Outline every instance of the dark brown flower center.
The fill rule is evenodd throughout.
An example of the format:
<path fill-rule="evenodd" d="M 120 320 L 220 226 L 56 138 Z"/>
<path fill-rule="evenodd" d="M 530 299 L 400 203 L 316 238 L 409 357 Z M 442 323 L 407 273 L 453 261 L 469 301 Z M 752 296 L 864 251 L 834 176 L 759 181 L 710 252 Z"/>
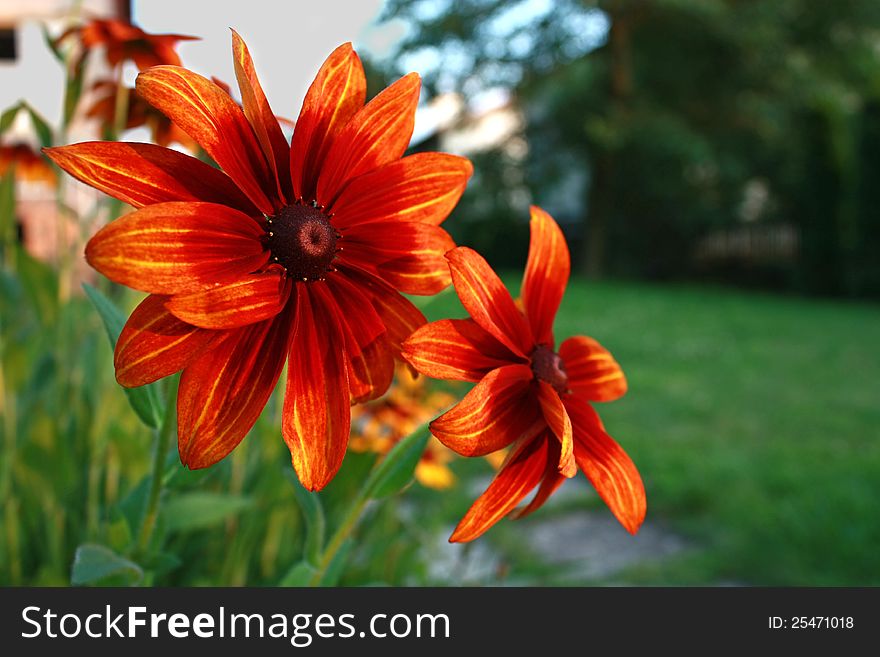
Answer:
<path fill-rule="evenodd" d="M 331 264 L 339 250 L 336 245 L 340 236 L 330 223 L 328 218 L 316 204 L 307 204 L 297 203 L 283 208 L 274 216 L 268 219 L 268 226 L 265 242 L 271 252 L 272 260 L 285 268 L 289 277 L 297 280 L 308 281 L 323 280 L 327 273 L 334 270 Z"/>
<path fill-rule="evenodd" d="M 536 347 L 531 355 L 531 367 L 535 377 L 548 383 L 559 393 L 564 393 L 568 391 L 568 377 L 565 371 L 563 362 L 560 356 L 551 350 L 548 346 L 541 344 Z"/>

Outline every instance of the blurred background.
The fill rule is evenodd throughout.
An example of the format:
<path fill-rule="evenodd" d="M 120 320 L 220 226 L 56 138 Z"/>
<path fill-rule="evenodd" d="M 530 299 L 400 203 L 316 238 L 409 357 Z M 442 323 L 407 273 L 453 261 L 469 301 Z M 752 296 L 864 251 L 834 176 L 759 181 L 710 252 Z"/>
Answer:
<path fill-rule="evenodd" d="M 5 216 L 0 318 L 0 406 L 3 436 L 0 469 L 0 584 L 68 584 L 78 545 L 97 545 L 118 557 L 107 581 L 169 585 L 281 584 L 304 552 L 307 515 L 298 504 L 275 399 L 241 448 L 209 471 L 188 472 L 169 454 L 158 531 L 149 550 L 133 551 L 150 465 L 151 430 L 141 424 L 112 377 L 112 351 L 80 283 L 89 281 L 126 312 L 140 299 L 92 276 L 80 257 L 85 239 L 124 208 L 65 178 L 38 154 L 39 146 L 99 138 L 161 141 L 183 150 L 194 147 L 120 93 L 138 73 L 133 62 L 108 63 L 99 46 L 87 60 L 53 41 L 67 29 L 97 16 L 131 22 L 147 32 L 198 36 L 176 46 L 184 66 L 232 84 L 229 26 L 246 38 L 273 111 L 295 120 L 305 91 L 325 56 L 341 42 L 352 40 L 367 69 L 370 97 L 409 70 L 422 74 L 423 90 L 411 150 L 443 150 L 471 158 L 476 174 L 446 226 L 458 243 L 478 249 L 517 292 L 528 249 L 528 205 L 540 204 L 563 226 L 572 253 L 573 276 L 557 322 L 557 337 L 591 334 L 615 355 L 630 380 L 626 397 L 598 408 L 607 428 L 638 464 L 648 493 L 648 520 L 634 539 L 622 530 L 583 478 L 566 483 L 542 511 L 519 522 L 503 521 L 474 544 L 450 546 L 445 538 L 493 474 L 491 461 L 459 458 L 432 444 L 410 489 L 368 513 L 338 584 L 700 585 L 873 586 L 880 584 L 880 346 L 880 4 L 873 0 L 520 0 L 387 0 L 315 2 L 122 0 L 0 0 L 0 218 Z M 373 461 L 400 433 L 433 416 L 464 389 L 402 379 L 380 404 L 362 411 L 342 473 L 320 496 L 330 528 Z M 419 302 L 429 319 L 465 316 L 452 292 Z"/>

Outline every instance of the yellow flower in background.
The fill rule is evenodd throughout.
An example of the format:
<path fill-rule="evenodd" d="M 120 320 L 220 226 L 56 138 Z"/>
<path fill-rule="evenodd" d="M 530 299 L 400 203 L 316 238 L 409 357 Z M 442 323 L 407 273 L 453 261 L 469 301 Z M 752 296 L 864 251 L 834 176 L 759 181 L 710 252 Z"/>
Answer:
<path fill-rule="evenodd" d="M 395 381 L 384 396 L 374 401 L 352 407 L 352 435 L 349 446 L 355 452 L 385 454 L 398 442 L 422 425 L 433 419 L 457 401 L 457 397 L 447 392 L 428 389 L 425 385 L 425 377 L 415 377 L 408 366 L 397 364 L 395 374 Z M 415 470 L 415 478 L 422 485 L 436 489 L 447 489 L 455 483 L 455 477 L 448 465 L 454 457 L 454 453 L 432 436 Z"/>

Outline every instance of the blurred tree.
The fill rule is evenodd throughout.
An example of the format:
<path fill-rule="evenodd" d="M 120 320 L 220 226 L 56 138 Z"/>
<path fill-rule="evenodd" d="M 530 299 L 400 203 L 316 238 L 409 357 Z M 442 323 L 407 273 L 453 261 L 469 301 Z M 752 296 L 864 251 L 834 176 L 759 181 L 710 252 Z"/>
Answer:
<path fill-rule="evenodd" d="M 497 85 L 515 89 L 515 99 L 526 115 L 529 154 L 524 163 L 526 184 L 536 202 L 556 214 L 579 249 L 575 259 L 583 271 L 596 276 L 606 273 L 660 277 L 692 274 L 695 247 L 715 230 L 737 231 L 747 222 L 792 225 L 802 245 L 785 279 L 821 293 L 878 294 L 880 287 L 873 263 L 880 261 L 880 243 L 870 175 L 877 170 L 878 108 L 880 100 L 880 4 L 873 0 L 840 0 L 829 4 L 805 0 L 523 0 L 514 3 L 495 0 L 387 0 L 385 17 L 405 20 L 412 26 L 394 58 L 402 68 L 427 62 L 426 87 L 430 93 L 459 90 L 470 96 Z M 747 209 L 749 189 L 766 192 Z M 479 193 L 501 197 L 483 186 Z"/>

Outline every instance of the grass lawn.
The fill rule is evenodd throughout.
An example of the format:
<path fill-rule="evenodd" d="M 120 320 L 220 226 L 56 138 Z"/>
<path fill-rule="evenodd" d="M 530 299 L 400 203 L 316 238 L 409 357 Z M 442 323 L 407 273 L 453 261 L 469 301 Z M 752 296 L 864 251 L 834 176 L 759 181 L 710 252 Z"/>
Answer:
<path fill-rule="evenodd" d="M 876 306 L 751 294 L 724 289 L 615 283 L 594 284 L 573 279 L 556 322 L 557 341 L 581 332 L 595 337 L 615 355 L 627 373 L 630 389 L 624 399 L 598 407 L 609 431 L 625 447 L 643 474 L 648 494 L 648 522 L 660 521 L 697 546 L 680 557 L 625 572 L 626 582 L 649 584 L 880 585 L 880 515 L 877 511 L 880 490 L 880 309 Z M 429 306 L 430 317 L 464 316 L 453 294 Z M 518 279 L 508 277 L 510 289 L 518 290 Z"/>

